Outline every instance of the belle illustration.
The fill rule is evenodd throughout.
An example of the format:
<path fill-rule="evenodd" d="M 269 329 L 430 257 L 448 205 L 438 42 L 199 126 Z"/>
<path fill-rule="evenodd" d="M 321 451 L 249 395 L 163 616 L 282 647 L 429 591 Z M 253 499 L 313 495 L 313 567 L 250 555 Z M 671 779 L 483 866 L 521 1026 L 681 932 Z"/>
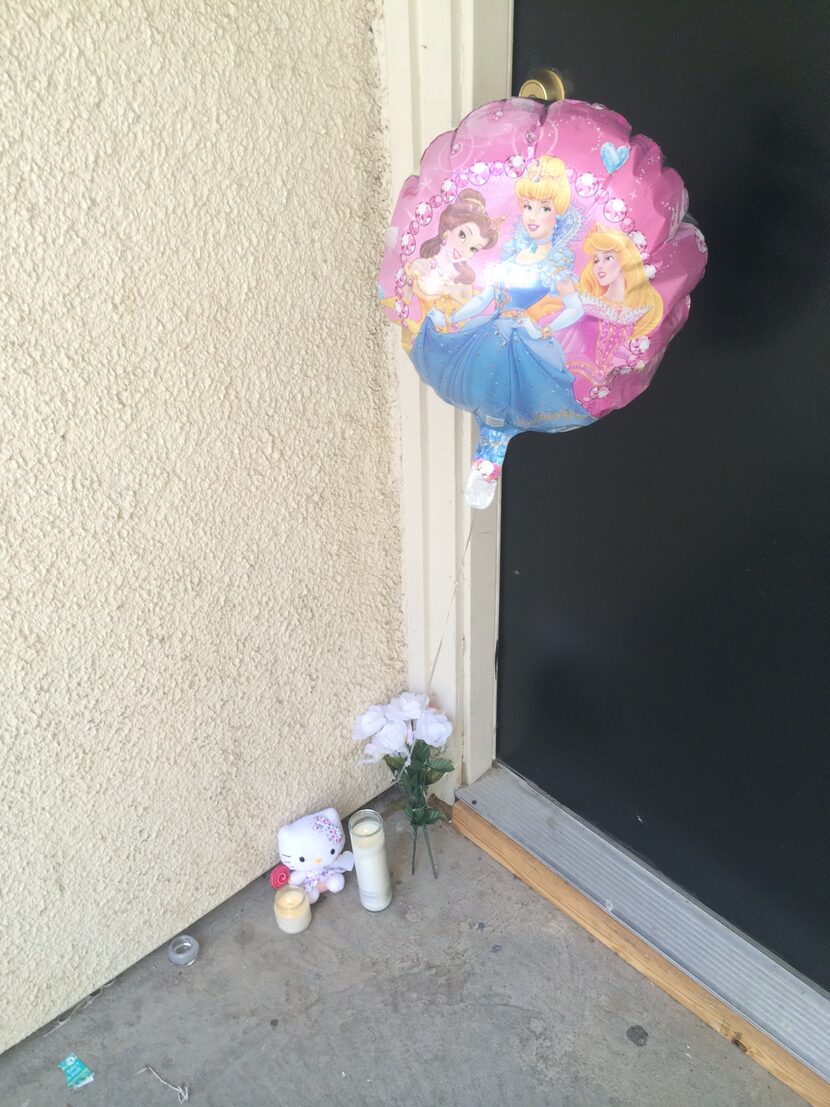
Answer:
<path fill-rule="evenodd" d="M 578 326 L 563 339 L 568 369 L 589 383 L 590 389 L 583 402 L 588 409 L 607 394 L 609 386 L 632 353 L 630 344 L 633 339 L 642 340 L 660 324 L 663 316 L 663 299 L 650 285 L 639 251 L 628 236 L 597 224 L 582 246 L 589 259 L 580 277 L 578 286 L 585 313 Z"/>
<path fill-rule="evenodd" d="M 421 307 L 414 320 L 411 316 L 402 322 L 402 339 L 404 347 L 409 351 L 428 313 L 434 311 L 444 318 L 471 299 L 473 293 L 474 271 L 467 262 L 480 251 L 492 247 L 497 241 L 500 220 L 492 219 L 486 212 L 484 196 L 474 189 L 465 189 L 459 195 L 457 201 L 443 210 L 438 223 L 438 234 L 421 244 L 419 258 L 406 266 L 407 281 L 402 297 L 409 303 L 415 300 Z"/>
<path fill-rule="evenodd" d="M 527 175 L 517 180 L 515 188 L 520 215 L 512 238 L 505 245 L 492 282 L 483 291 L 449 313 L 438 302 L 431 308 L 412 345 L 411 356 L 421 377 L 447 402 L 475 413 L 481 434 L 467 486 L 468 503 L 484 507 L 492 499 L 509 439 L 522 430 L 563 431 L 591 423 L 594 417 L 576 401 L 561 345 L 552 335 L 580 320 L 584 311 L 574 280 L 571 243 L 581 228 L 581 217 L 570 205 L 570 187 L 562 160 L 545 155 L 530 165 Z M 451 329 L 465 322 L 463 330 Z"/>

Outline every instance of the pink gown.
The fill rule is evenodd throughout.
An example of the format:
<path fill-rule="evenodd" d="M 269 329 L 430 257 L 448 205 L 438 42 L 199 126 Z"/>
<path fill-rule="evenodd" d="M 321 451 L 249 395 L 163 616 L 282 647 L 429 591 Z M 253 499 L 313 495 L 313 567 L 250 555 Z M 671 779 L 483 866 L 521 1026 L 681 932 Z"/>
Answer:
<path fill-rule="evenodd" d="M 578 402 L 594 416 L 624 406 L 647 386 L 657 366 L 655 360 L 634 353 L 630 345 L 635 325 L 648 308 L 634 308 L 610 302 L 588 294 L 580 294 L 585 313 L 577 323 L 564 330 L 557 336 L 565 354 L 566 366 L 574 378 L 574 393 Z"/>

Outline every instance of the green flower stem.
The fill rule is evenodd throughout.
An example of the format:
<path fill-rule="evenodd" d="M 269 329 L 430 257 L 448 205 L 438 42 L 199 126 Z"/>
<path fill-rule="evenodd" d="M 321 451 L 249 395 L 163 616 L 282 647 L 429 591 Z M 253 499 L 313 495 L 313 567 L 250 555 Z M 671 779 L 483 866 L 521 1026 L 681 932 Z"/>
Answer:
<path fill-rule="evenodd" d="M 437 879 L 437 872 L 426 825 L 425 824 L 422 828 L 428 851 L 432 868 L 434 878 Z M 417 835 L 417 829 L 416 831 L 416 837 Z"/>
<path fill-rule="evenodd" d="M 438 876 L 427 828 L 429 823 L 437 821 L 441 816 L 427 805 L 427 796 L 430 785 L 454 769 L 454 765 L 448 760 L 440 756 L 421 739 L 417 739 L 411 747 L 408 766 L 401 755 L 389 755 L 384 759 L 391 770 L 396 783 L 400 786 L 406 801 L 405 814 L 413 828 L 412 872 L 414 876 L 417 845 L 418 829 L 422 827 L 434 877 Z"/>

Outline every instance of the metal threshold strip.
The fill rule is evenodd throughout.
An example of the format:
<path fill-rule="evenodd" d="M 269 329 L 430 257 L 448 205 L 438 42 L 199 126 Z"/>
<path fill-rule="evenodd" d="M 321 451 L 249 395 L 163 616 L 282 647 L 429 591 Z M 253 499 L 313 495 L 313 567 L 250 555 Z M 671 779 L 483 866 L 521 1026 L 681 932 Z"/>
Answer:
<path fill-rule="evenodd" d="M 830 1081 L 830 997 L 628 852 L 503 765 L 496 765 L 475 783 L 460 788 L 456 798 L 473 807 L 479 815 L 607 913 L 826 1081 Z"/>

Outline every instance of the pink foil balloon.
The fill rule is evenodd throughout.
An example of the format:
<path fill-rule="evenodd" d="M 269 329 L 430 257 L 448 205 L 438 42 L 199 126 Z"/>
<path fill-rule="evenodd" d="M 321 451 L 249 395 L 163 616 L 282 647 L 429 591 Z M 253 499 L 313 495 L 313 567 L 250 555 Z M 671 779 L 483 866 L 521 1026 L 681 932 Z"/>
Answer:
<path fill-rule="evenodd" d="M 394 210 L 379 278 L 379 296 L 390 320 L 401 328 L 402 341 L 423 380 L 446 401 L 475 415 L 481 433 L 467 487 L 467 501 L 479 508 L 491 501 L 510 438 L 525 430 L 552 433 L 583 427 L 630 402 L 648 386 L 669 342 L 688 317 L 691 291 L 704 273 L 707 249 L 702 233 L 686 219 L 688 196 L 678 173 L 663 166 L 659 147 L 643 135 L 632 136 L 627 120 L 601 106 L 568 100 L 547 104 L 516 98 L 487 104 L 468 115 L 456 130 L 435 138 L 422 157 L 419 174 L 405 181 Z"/>

